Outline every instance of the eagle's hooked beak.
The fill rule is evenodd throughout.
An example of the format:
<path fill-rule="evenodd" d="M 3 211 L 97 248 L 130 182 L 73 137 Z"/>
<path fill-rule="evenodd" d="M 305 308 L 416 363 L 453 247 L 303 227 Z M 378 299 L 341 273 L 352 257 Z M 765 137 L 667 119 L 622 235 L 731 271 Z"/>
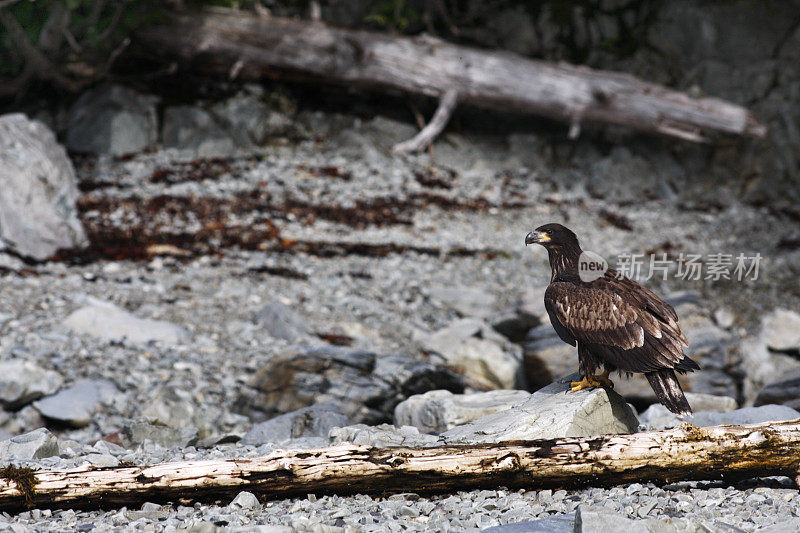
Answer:
<path fill-rule="evenodd" d="M 526 245 L 536 243 L 542 243 L 547 242 L 551 239 L 543 232 L 533 231 L 526 235 L 525 242 Z"/>

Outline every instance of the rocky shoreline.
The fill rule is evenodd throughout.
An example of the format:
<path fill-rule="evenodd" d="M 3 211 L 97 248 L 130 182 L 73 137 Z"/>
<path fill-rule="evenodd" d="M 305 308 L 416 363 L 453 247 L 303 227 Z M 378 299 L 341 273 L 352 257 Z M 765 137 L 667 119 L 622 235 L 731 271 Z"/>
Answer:
<path fill-rule="evenodd" d="M 679 422 L 654 406 L 644 380 L 617 378 L 617 392 L 639 409 L 639 422 L 598 415 L 569 424 L 571 417 L 609 404 L 604 391 L 587 391 L 550 405 L 528 394 L 574 370 L 573 349 L 555 339 L 540 302 L 549 275 L 544 255 L 521 245 L 524 235 L 537 221 L 566 220 L 600 252 L 692 249 L 699 252 L 757 250 L 770 259 L 769 270 L 795 262 L 797 253 L 767 244 L 793 235 L 793 229 L 763 209 L 732 200 L 713 215 L 650 199 L 622 205 L 589 195 L 580 184 L 554 184 L 546 174 L 491 148 L 508 140 L 446 136 L 432 155 L 391 158 L 388 135 L 405 136 L 405 126 L 380 117 L 367 123 L 346 117 L 315 117 L 317 121 L 350 125 L 340 131 L 224 158 L 199 159 L 195 152 L 159 151 L 132 156 L 82 158 L 77 164 L 77 211 L 89 240 L 88 248 L 74 247 L 41 264 L 9 255 L 3 274 L 0 328 L 3 368 L 0 389 L 3 462 L 49 469 L 83 465 L 153 464 L 187 459 L 253 457 L 280 448 L 306 448 L 346 443 L 431 446 L 452 436 L 453 442 L 501 441 L 506 428 L 517 429 L 508 439 L 590 434 L 668 427 Z M 685 483 L 660 488 L 650 485 L 571 491 L 471 491 L 453 495 L 319 496 L 262 502 L 245 492 L 230 502 L 189 506 L 146 503 L 140 508 L 82 512 L 37 510 L 0 517 L 17 530 L 152 530 L 313 531 L 474 530 L 531 520 L 546 520 L 532 527 L 571 531 L 578 515 L 581 532 L 650 519 L 655 530 L 752 531 L 775 524 L 787 531 L 797 528 L 796 490 L 785 478 L 737 484 Z M 668 280 L 650 285 L 672 301 L 703 370 L 684 381 L 698 412 L 696 423 L 742 423 L 796 418 L 797 314 L 781 308 L 794 306 L 796 294 L 785 292 L 780 275 L 736 285 L 750 300 L 747 309 L 729 298 L 734 282 Z M 754 309 L 766 309 L 763 320 L 753 321 Z M 565 423 L 551 434 L 554 419 Z"/>

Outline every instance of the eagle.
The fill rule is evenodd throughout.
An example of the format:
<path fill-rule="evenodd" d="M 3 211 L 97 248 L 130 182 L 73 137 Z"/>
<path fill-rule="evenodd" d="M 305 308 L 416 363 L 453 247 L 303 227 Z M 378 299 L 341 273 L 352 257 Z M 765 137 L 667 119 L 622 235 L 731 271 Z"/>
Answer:
<path fill-rule="evenodd" d="M 643 373 L 648 380 L 658 399 L 667 409 L 680 416 L 690 415 L 692 411 L 675 374 L 699 370 L 699 365 L 683 353 L 683 348 L 689 344 L 678 324 L 678 317 L 674 309 L 651 291 L 611 269 L 588 277 L 586 268 L 581 269 L 580 262 L 586 260 L 576 235 L 563 225 L 552 223 L 541 226 L 526 235 L 525 244 L 540 244 L 547 250 L 552 273 L 544 298 L 545 307 L 553 327 L 563 341 L 577 348 L 581 381 L 570 383 L 572 392 L 588 388 L 602 386 L 614 388 L 608 374 L 615 371 L 628 374 Z"/>

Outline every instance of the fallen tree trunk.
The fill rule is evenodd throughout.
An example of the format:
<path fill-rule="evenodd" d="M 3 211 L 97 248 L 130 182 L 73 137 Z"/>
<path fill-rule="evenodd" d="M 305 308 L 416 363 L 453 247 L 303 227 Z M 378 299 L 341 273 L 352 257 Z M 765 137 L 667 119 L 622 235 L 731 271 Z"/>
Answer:
<path fill-rule="evenodd" d="M 26 506 L 90 508 L 140 504 L 145 501 L 230 500 L 240 490 L 248 490 L 267 498 L 280 498 L 311 493 L 337 493 L 436 492 L 499 487 L 535 489 L 553 487 L 607 486 L 632 482 L 668 483 L 683 480 L 722 479 L 728 481 L 747 478 L 779 475 L 796 476 L 800 468 L 800 420 L 744 426 L 685 427 L 657 432 L 507 443 L 419 448 L 343 445 L 321 449 L 276 451 L 261 458 L 181 462 L 142 467 L 83 468 L 65 471 L 37 471 L 34 479 L 21 473 L 0 471 L 0 508 L 4 510 L 20 509 Z"/>
<path fill-rule="evenodd" d="M 764 136 L 765 128 L 743 107 L 716 98 L 697 98 L 623 74 L 528 59 L 511 53 L 473 49 L 428 37 L 406 38 L 371 32 L 334 28 L 315 21 L 259 17 L 238 11 L 215 10 L 177 14 L 165 24 L 146 28 L 137 34 L 140 50 L 151 56 L 178 62 L 182 66 L 203 72 L 257 79 L 262 77 L 295 78 L 371 88 L 389 88 L 441 99 L 449 92 L 458 95 L 459 104 L 517 112 L 545 115 L 571 124 L 570 136 L 577 136 L 582 121 L 595 121 L 620 125 L 643 131 L 694 141 L 704 141 L 704 133 L 713 131 L 746 136 Z"/>

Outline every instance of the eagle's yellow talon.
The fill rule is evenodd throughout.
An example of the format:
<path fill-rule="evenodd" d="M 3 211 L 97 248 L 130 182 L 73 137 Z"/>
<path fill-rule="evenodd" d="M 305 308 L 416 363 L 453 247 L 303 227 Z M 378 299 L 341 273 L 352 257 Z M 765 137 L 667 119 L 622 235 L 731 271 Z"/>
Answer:
<path fill-rule="evenodd" d="M 605 371 L 598 375 L 591 375 L 585 376 L 580 382 L 570 382 L 570 392 L 576 392 L 587 388 L 604 387 L 613 389 L 614 385 L 609 378 L 609 371 Z"/>

